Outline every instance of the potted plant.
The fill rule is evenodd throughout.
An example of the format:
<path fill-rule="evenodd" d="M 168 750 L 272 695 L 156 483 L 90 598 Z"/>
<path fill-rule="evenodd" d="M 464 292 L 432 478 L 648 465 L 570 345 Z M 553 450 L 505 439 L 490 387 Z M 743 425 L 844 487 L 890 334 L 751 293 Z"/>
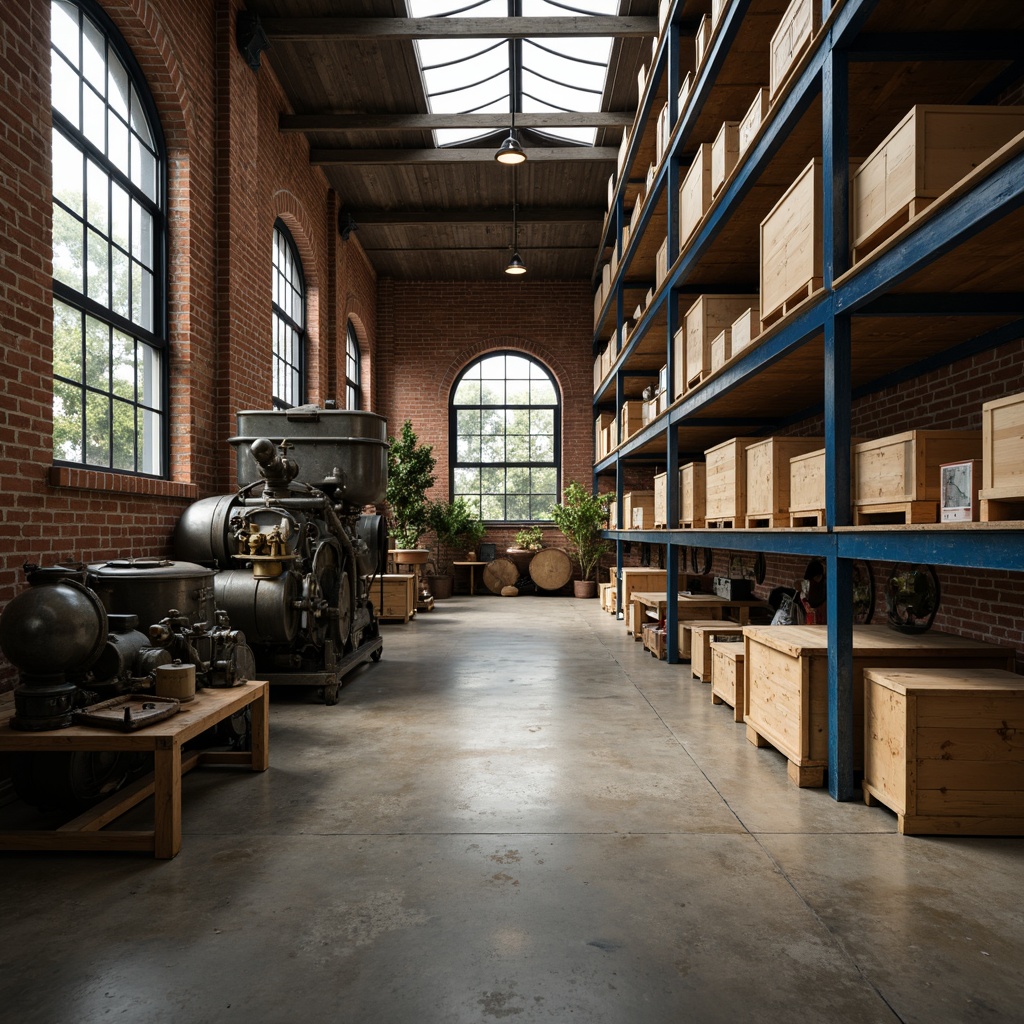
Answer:
<path fill-rule="evenodd" d="M 609 543 L 600 537 L 608 516 L 608 496 L 593 495 L 578 482 L 571 481 L 565 490 L 563 503 L 553 505 L 550 510 L 551 518 L 570 543 L 570 555 L 579 567 L 581 579 L 573 582 L 575 597 L 595 597 L 597 592 L 595 573 L 600 558 L 610 547 Z"/>
<path fill-rule="evenodd" d="M 432 446 L 419 444 L 417 435 L 412 428 L 411 421 L 405 420 L 399 437 L 389 438 L 388 465 L 388 478 L 386 490 L 389 529 L 395 541 L 395 549 L 392 556 L 396 564 L 409 565 L 416 576 L 417 602 L 420 600 L 419 568 L 426 563 L 429 553 L 426 549 L 418 547 L 419 539 L 427 527 L 427 490 L 434 484 Z"/>
<path fill-rule="evenodd" d="M 514 547 L 509 547 L 506 551 L 507 556 L 512 560 L 516 567 L 520 577 L 525 577 L 528 573 L 530 563 L 535 553 L 543 548 L 543 538 L 541 529 L 537 526 L 530 526 L 522 529 L 514 535 Z"/>
<path fill-rule="evenodd" d="M 474 518 L 464 532 L 462 537 L 467 549 L 466 555 L 467 561 L 474 562 L 477 560 L 477 547 L 484 537 L 486 533 L 486 527 L 482 520 Z"/>
<path fill-rule="evenodd" d="M 477 520 L 470 505 L 463 498 L 459 497 L 452 501 L 435 501 L 428 503 L 426 514 L 427 524 L 437 538 L 434 548 L 434 573 L 428 576 L 433 596 L 439 600 L 451 597 L 453 592 L 454 578 L 452 572 L 452 563 L 466 533 Z"/>

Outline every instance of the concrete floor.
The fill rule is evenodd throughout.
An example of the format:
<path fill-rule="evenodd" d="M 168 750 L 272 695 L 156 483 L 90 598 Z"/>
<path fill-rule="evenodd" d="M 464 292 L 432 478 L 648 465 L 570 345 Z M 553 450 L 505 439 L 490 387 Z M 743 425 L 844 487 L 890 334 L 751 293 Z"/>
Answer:
<path fill-rule="evenodd" d="M 286 692 L 271 707 L 271 771 L 259 776 L 196 771 L 185 779 L 183 852 L 171 863 L 124 855 L 3 855 L 0 931 L 0 1021 L 36 1022 L 358 1022 L 362 1024 L 455 1024 L 509 1020 L 632 1024 L 692 1022 L 955 1022 L 1024 1020 L 1024 839 L 903 839 L 890 812 L 791 786 L 781 754 L 754 746 L 686 667 L 655 662 L 594 600 L 458 597 L 408 625 L 385 627 L 384 659 L 355 673 L 332 709 Z"/>

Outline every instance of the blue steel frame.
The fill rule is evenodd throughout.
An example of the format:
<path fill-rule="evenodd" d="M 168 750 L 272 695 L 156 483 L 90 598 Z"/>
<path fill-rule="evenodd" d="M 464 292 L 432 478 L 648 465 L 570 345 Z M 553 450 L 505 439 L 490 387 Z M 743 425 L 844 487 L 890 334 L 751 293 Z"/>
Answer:
<path fill-rule="evenodd" d="M 823 234 L 823 290 L 820 298 L 690 397 L 638 433 L 594 468 L 595 489 L 599 473 L 615 471 L 618 515 L 621 524 L 624 465 L 638 450 L 663 436 L 667 474 L 667 510 L 670 523 L 678 519 L 679 426 L 716 422 L 699 416 L 711 401 L 754 378 L 759 372 L 819 335 L 824 338 L 824 409 L 826 461 L 826 525 L 821 528 L 790 530 L 710 530 L 606 531 L 616 543 L 616 566 L 622 570 L 624 542 L 665 545 L 668 598 L 674 591 L 682 550 L 691 546 L 821 557 L 826 563 L 828 591 L 829 790 L 835 800 L 853 797 L 852 639 L 852 564 L 854 560 L 901 561 L 1024 572 L 1024 530 L 995 524 L 985 529 L 850 527 L 851 316 L 904 315 L 922 309 L 953 314 L 1024 313 L 1024 294 L 937 297 L 888 295 L 893 287 L 1024 204 L 1024 153 L 1012 157 L 979 184 L 855 274 L 848 271 L 848 62 L 907 58 L 890 39 L 859 34 L 878 0 L 822 1 L 824 34 L 714 207 L 680 257 L 677 253 L 679 155 L 693 131 L 699 107 L 708 96 L 752 0 L 737 0 L 724 12 L 681 121 L 677 116 L 679 33 L 684 28 L 675 7 L 658 49 L 636 122 L 647 123 L 662 74 L 667 75 L 670 122 L 676 127 L 620 265 L 602 320 L 614 300 L 617 332 L 623 326 L 623 281 L 662 192 L 666 190 L 669 275 L 613 365 L 616 411 L 622 407 L 627 363 L 664 305 L 669 388 L 673 387 L 673 337 L 679 325 L 678 297 L 687 292 L 687 278 L 817 95 L 822 98 Z M 1023 319 L 963 343 L 889 377 L 901 379 L 1021 336 Z M 1006 54 L 1014 41 L 976 40 L 955 55 L 965 60 L 977 52 Z M 667 661 L 678 662 L 676 601 L 667 601 Z M 917 56 L 948 55 L 938 34 L 912 43 Z M 622 238 L 624 175 L 615 192 L 615 241 Z M 624 167 L 632 167 L 642 132 L 633 132 Z M 752 420 L 735 426 L 771 425 Z"/>

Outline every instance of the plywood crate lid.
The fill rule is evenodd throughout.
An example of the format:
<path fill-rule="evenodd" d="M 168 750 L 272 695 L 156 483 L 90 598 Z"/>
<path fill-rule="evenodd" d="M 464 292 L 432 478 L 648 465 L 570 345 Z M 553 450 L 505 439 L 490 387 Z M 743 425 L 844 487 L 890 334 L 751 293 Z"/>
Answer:
<path fill-rule="evenodd" d="M 928 430 L 911 430 L 884 437 L 861 442 L 855 445 L 853 450 L 857 452 L 868 451 L 876 448 L 908 441 L 935 439 L 958 440 L 956 439 L 970 440 L 981 439 L 981 430 Z"/>
<path fill-rule="evenodd" d="M 744 656 L 744 644 L 740 642 L 718 642 L 712 641 L 710 645 L 713 654 L 716 653 L 735 662 L 742 661 Z"/>
<path fill-rule="evenodd" d="M 1024 692 L 1024 677 L 1009 670 L 979 667 L 975 669 L 966 670 L 961 668 L 924 668 L 912 670 L 898 670 L 890 668 L 864 668 L 864 681 L 869 681 L 900 694 L 918 696 L 960 694 L 967 690 L 980 693 L 1003 693 Z"/>
<path fill-rule="evenodd" d="M 898 657 L 901 652 L 909 656 L 916 656 L 925 651 L 1012 653 L 1012 648 L 945 633 L 933 629 L 921 634 L 905 634 L 892 629 L 885 625 L 853 625 L 853 647 L 855 655 L 883 651 L 887 658 Z M 827 654 L 827 625 L 753 626 L 745 629 L 745 636 L 766 646 L 794 657 Z"/>

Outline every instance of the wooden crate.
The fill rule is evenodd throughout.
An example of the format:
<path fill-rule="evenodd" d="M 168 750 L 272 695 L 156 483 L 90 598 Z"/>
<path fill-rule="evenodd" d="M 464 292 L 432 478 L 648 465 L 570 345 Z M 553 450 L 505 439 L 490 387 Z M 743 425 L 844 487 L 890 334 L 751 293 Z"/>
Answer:
<path fill-rule="evenodd" d="M 706 620 L 700 620 L 686 624 L 689 628 L 689 634 L 691 671 L 694 677 L 704 683 L 710 683 L 712 678 L 712 641 L 715 636 L 741 636 L 744 627 L 735 622 Z M 737 645 L 742 650 L 742 642 Z"/>
<path fill-rule="evenodd" d="M 692 462 L 680 467 L 680 527 L 685 528 L 703 528 L 706 520 L 706 467 L 704 462 Z"/>
<path fill-rule="evenodd" d="M 685 364 L 685 379 L 688 387 L 696 387 L 711 371 L 711 346 L 716 335 L 726 328 L 731 328 L 734 319 L 758 298 L 750 295 L 701 295 L 685 313 L 684 326 L 686 341 Z"/>
<path fill-rule="evenodd" d="M 682 117 L 688 98 L 692 88 L 693 76 L 693 72 L 687 72 L 680 86 L 679 92 L 677 96 L 677 117 Z"/>
<path fill-rule="evenodd" d="M 684 249 L 690 237 L 710 206 L 712 197 L 711 188 L 711 143 L 701 143 L 679 189 L 679 244 L 680 252 Z"/>
<path fill-rule="evenodd" d="M 770 94 L 773 99 L 803 52 L 808 48 L 821 25 L 821 0 L 792 0 L 771 40 L 770 47 Z"/>
<path fill-rule="evenodd" d="M 734 722 L 744 722 L 744 667 L 745 661 L 744 646 L 742 642 L 711 643 L 711 671 L 712 703 L 717 704 L 725 703 L 733 708 Z"/>
<path fill-rule="evenodd" d="M 650 651 L 652 655 L 660 660 L 665 660 L 667 656 L 666 632 L 664 627 L 653 624 L 643 624 L 642 629 L 642 639 L 644 648 Z"/>
<path fill-rule="evenodd" d="M 790 486 L 789 525 L 793 527 L 806 526 L 821 526 L 825 524 L 825 448 L 793 456 L 790 460 Z M 854 492 L 853 477 L 854 461 L 851 448 L 851 496 Z M 860 439 L 854 439 L 854 444 L 860 443 Z"/>
<path fill-rule="evenodd" d="M 853 447 L 854 479 L 853 501 L 855 525 L 874 522 L 937 523 L 940 492 L 940 466 L 944 463 L 980 458 L 982 449 L 982 431 L 923 430 L 906 432 L 858 444 Z"/>
<path fill-rule="evenodd" d="M 760 298 L 762 330 L 783 317 L 797 304 L 822 286 L 822 266 L 821 198 L 822 194 L 821 159 L 816 157 L 805 168 L 760 224 L 760 242 L 761 292 Z"/>
<path fill-rule="evenodd" d="M 643 427 L 643 400 L 627 400 L 623 405 L 620 412 L 620 430 L 619 435 L 622 442 L 626 440 Z"/>
<path fill-rule="evenodd" d="M 671 125 L 669 121 L 669 114 L 668 105 L 666 102 L 662 107 L 658 115 L 656 125 L 656 161 L 659 165 L 663 158 L 671 133 Z"/>
<path fill-rule="evenodd" d="M 658 527 L 667 527 L 667 472 L 654 475 L 654 483 L 653 526 Z"/>
<path fill-rule="evenodd" d="M 732 352 L 732 326 L 721 329 L 711 340 L 711 364 L 708 369 L 712 373 L 716 373 L 728 362 Z"/>
<path fill-rule="evenodd" d="M 987 521 L 1024 518 L 1024 392 L 984 403 L 982 409 L 983 447 L 982 487 L 979 493 L 982 520 Z"/>
<path fill-rule="evenodd" d="M 864 671 L 865 739 L 863 793 L 867 804 L 880 803 L 896 812 L 900 834 L 1024 835 L 1024 721 L 1024 677 L 1009 671 L 979 668 L 939 668 L 910 671 L 867 667 Z"/>
<path fill-rule="evenodd" d="M 416 614 L 415 574 L 410 573 L 378 575 L 371 587 L 370 599 L 377 605 L 377 617 L 383 621 L 398 621 L 406 623 Z"/>
<path fill-rule="evenodd" d="M 655 259 L 655 288 L 658 289 L 666 278 L 668 269 L 667 254 L 668 239 L 666 237 L 662 242 L 657 251 Z"/>
<path fill-rule="evenodd" d="M 730 0 L 712 0 L 712 7 L 711 16 L 712 26 L 715 27 L 721 19 L 722 15 L 729 5 Z"/>
<path fill-rule="evenodd" d="M 853 257 L 856 261 L 905 224 L 911 221 L 937 197 L 950 188 L 1024 129 L 1024 108 L 1017 106 L 953 106 L 915 105 L 881 144 L 860 166 L 852 176 L 850 195 Z"/>
<path fill-rule="evenodd" d="M 745 463 L 746 447 L 754 439 L 746 438 L 733 438 L 705 451 L 705 523 L 706 527 L 719 526 L 742 526 L 746 510 L 746 468 Z"/>
<path fill-rule="evenodd" d="M 598 581 L 598 592 L 600 604 L 602 611 L 614 613 L 615 595 L 615 584 L 610 582 L 602 581 Z"/>
<path fill-rule="evenodd" d="M 596 416 L 595 423 L 595 443 L 596 449 L 600 452 L 606 443 L 607 435 L 607 428 L 616 421 L 614 413 L 608 412 L 601 412 Z M 608 454 L 606 449 L 603 454 Z"/>
<path fill-rule="evenodd" d="M 753 101 L 744 116 L 739 122 L 737 143 L 738 151 L 738 158 L 742 156 L 753 140 L 767 116 L 770 104 L 768 88 L 760 87 L 757 92 Z"/>
<path fill-rule="evenodd" d="M 654 502 L 654 490 L 648 491 L 632 491 L 623 493 L 623 528 L 628 529 L 633 527 L 634 515 L 638 511 L 645 514 L 647 524 L 653 524 Z"/>
<path fill-rule="evenodd" d="M 722 125 L 712 145 L 711 164 L 711 187 L 712 197 L 717 196 L 737 163 L 738 157 L 739 121 L 726 121 Z"/>
<path fill-rule="evenodd" d="M 790 525 L 790 505 L 791 459 L 820 447 L 825 439 L 818 437 L 769 437 L 749 444 L 746 450 L 746 507 L 745 518 L 747 527 L 778 527 Z"/>
<path fill-rule="evenodd" d="M 666 592 L 667 570 L 647 567 L 623 567 L 621 571 L 622 606 L 628 631 L 632 636 L 634 632 L 632 618 L 633 610 L 631 596 L 634 591 L 655 591 Z M 691 580 L 699 581 L 700 577 L 680 573 L 678 579 L 678 589 L 684 590 L 688 588 Z"/>
<path fill-rule="evenodd" d="M 674 368 L 673 373 L 673 398 L 678 400 L 686 390 L 686 368 L 685 364 L 686 352 L 686 340 L 685 317 L 682 324 L 673 337 Z"/>
<path fill-rule="evenodd" d="M 701 19 L 695 37 L 695 69 L 699 69 L 703 57 L 707 50 L 710 40 L 712 32 L 712 21 L 706 13 Z"/>
<path fill-rule="evenodd" d="M 744 711 L 748 740 L 758 746 L 771 745 L 784 754 L 789 762 L 789 778 L 800 787 L 823 786 L 828 750 L 827 626 L 821 625 L 747 627 L 744 632 L 745 654 L 745 690 Z M 871 667 L 896 668 L 936 667 L 1012 669 L 1013 650 L 932 630 L 923 634 L 902 634 L 883 625 L 853 626 L 853 665 L 854 769 L 864 767 L 864 669 Z"/>
<path fill-rule="evenodd" d="M 730 329 L 730 344 L 732 357 L 738 355 L 751 346 L 752 342 L 760 332 L 759 308 L 757 306 L 744 310 L 733 322 Z"/>

